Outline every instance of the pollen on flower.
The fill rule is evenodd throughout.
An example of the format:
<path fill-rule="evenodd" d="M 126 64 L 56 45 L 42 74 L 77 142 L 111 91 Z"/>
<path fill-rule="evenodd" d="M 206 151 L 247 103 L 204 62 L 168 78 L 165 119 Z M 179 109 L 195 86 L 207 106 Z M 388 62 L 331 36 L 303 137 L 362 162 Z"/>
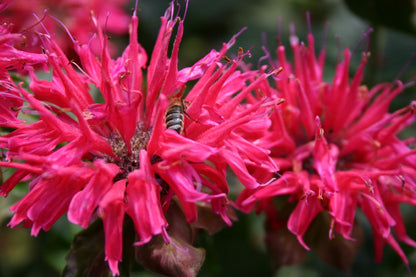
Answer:
<path fill-rule="evenodd" d="M 108 141 L 114 153 L 115 157 L 106 156 L 106 161 L 117 164 L 123 172 L 123 178 L 127 176 L 128 173 L 140 167 L 139 159 L 140 159 L 139 155 L 140 151 L 147 148 L 147 145 L 151 135 L 151 130 L 146 130 L 143 123 L 139 122 L 137 126 L 134 134 L 130 141 L 131 149 L 129 149 L 119 133 L 113 132 L 111 133 L 108 139 Z"/>

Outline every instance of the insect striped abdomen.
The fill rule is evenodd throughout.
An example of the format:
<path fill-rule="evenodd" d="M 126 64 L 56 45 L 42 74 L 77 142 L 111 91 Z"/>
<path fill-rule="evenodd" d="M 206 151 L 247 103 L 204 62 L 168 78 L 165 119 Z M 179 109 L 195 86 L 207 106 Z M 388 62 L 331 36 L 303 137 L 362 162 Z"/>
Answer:
<path fill-rule="evenodd" d="M 176 132 L 180 134 L 183 130 L 184 122 L 184 109 L 183 104 L 181 100 L 177 100 L 172 102 L 167 109 L 165 117 L 165 120 L 167 129 L 171 129 L 176 131 Z"/>

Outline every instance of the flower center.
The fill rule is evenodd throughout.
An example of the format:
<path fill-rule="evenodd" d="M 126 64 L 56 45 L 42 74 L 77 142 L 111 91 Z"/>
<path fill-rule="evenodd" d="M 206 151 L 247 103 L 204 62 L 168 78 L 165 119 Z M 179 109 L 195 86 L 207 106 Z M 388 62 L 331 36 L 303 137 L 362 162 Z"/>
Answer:
<path fill-rule="evenodd" d="M 302 160 L 302 169 L 308 172 L 310 176 L 311 175 L 318 175 L 318 174 L 314 167 L 313 168 L 315 161 L 313 155 L 310 155 L 310 156 Z"/>
<path fill-rule="evenodd" d="M 111 147 L 116 157 L 112 157 L 108 156 L 106 158 L 107 162 L 116 163 L 122 171 L 114 178 L 113 182 L 126 178 L 129 173 L 136 169 L 140 168 L 140 159 L 139 154 L 141 149 L 146 149 L 149 140 L 151 135 L 151 130 L 145 130 L 142 122 L 137 124 L 135 132 L 130 141 L 131 146 L 131 150 L 128 149 L 125 143 L 120 134 L 116 133 L 111 133 L 108 140 Z"/>

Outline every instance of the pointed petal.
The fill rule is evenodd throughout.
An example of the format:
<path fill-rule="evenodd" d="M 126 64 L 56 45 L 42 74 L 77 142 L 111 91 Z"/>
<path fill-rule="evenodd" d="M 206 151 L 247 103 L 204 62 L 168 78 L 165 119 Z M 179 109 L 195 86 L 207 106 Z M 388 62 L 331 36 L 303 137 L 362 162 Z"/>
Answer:
<path fill-rule="evenodd" d="M 160 194 L 161 188 L 155 179 L 150 168 L 150 161 L 145 150 L 140 150 L 140 168 L 134 171 L 128 175 L 128 185 L 126 191 L 127 195 L 128 207 L 127 212 L 133 220 L 136 231 L 140 239 L 139 244 L 143 244 L 149 242 L 153 235 L 161 234 L 163 229 L 168 225 L 163 213 L 160 201 Z"/>

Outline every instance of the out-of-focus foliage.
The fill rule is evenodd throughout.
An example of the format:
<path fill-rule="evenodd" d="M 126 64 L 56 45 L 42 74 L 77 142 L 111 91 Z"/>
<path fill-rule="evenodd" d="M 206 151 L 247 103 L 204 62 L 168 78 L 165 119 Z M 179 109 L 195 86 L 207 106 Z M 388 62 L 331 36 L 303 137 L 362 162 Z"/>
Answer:
<path fill-rule="evenodd" d="M 252 58 L 244 60 L 257 68 L 257 61 L 263 54 L 261 47 L 266 45 L 273 55 L 278 40 L 289 47 L 289 24 L 294 23 L 299 40 L 305 40 L 307 31 L 311 28 L 317 40 L 317 47 L 326 47 L 328 55 L 325 72 L 330 72 L 340 58 L 342 49 L 347 46 L 354 51 L 355 62 L 351 66 L 352 73 L 361 59 L 361 52 L 366 49 L 366 39 L 362 35 L 372 27 L 376 28 L 371 37 L 371 52 L 370 63 L 366 71 L 366 80 L 369 86 L 381 82 L 392 82 L 397 78 L 409 83 L 416 75 L 416 63 L 405 64 L 412 60 L 412 54 L 416 48 L 415 26 L 411 20 L 414 10 L 411 0 L 392 1 L 388 0 L 331 0 L 318 1 L 308 0 L 256 0 L 190 0 L 188 11 L 185 21 L 185 32 L 180 51 L 180 67 L 188 66 L 214 48 L 220 49 L 222 42 L 226 42 L 243 27 L 249 27 L 238 39 L 234 51 L 237 55 L 237 47 L 251 48 Z M 224 229 L 213 236 L 200 232 L 196 246 L 206 248 L 206 260 L 199 275 L 203 277 L 214 276 L 312 276 L 408 276 L 407 270 L 400 259 L 391 248 L 387 247 L 381 264 L 375 264 L 373 260 L 374 256 L 370 226 L 363 220 L 359 223 L 363 226 L 364 244 L 353 264 L 352 271 L 348 273 L 341 272 L 319 260 L 317 256 L 326 254 L 309 252 L 303 265 L 284 267 L 274 274 L 271 266 L 264 242 L 263 218 L 239 213 L 239 219 L 232 227 Z M 65 259 L 75 235 L 79 232 L 80 228 L 69 223 L 64 217 L 47 233 L 41 232 L 37 238 L 30 237 L 29 230 L 23 229 L 12 230 L 6 226 L 10 216 L 6 210 L 16 201 L 12 194 L 6 199 L 0 199 L 0 276 L 8 277 L 23 276 L 38 277 L 45 276 L 59 276 L 65 265 Z M 150 55 L 160 24 L 159 18 L 164 12 L 170 0 L 157 1 L 141 0 L 139 4 L 139 41 Z M 403 206 L 405 220 L 410 237 L 416 239 L 416 220 L 413 207 Z M 394 102 L 395 108 L 404 106 L 416 98 L 415 87 L 410 87 Z M 403 246 L 409 258 L 411 270 L 416 273 L 416 250 Z M 134 264 L 132 276 L 159 276 L 147 272 L 140 265 Z M 311 27 L 307 25 L 306 11 L 310 11 Z M 416 130 L 403 134 L 408 137 L 415 136 Z M 330 74 L 325 78 L 332 78 Z"/>
<path fill-rule="evenodd" d="M 415 14 L 415 2 L 411 0 L 398 0 L 394 1 L 390 0 L 344 0 L 350 10 L 364 19 L 370 22 L 375 27 L 383 26 L 395 29 L 412 34 L 416 34 L 416 28 L 414 20 Z"/>

